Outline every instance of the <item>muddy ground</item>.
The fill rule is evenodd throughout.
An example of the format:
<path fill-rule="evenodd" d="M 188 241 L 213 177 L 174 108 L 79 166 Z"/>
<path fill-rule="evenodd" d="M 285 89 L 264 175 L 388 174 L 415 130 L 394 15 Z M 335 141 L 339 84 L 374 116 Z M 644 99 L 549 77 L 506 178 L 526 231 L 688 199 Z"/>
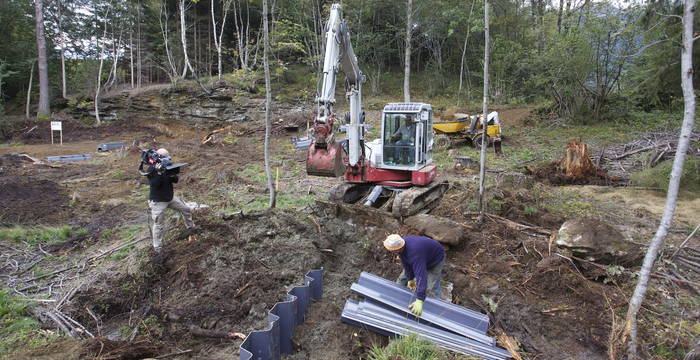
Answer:
<path fill-rule="evenodd" d="M 262 167 L 262 132 L 258 123 L 217 124 L 194 127 L 179 121 L 155 122 L 145 114 L 132 113 L 130 118 L 98 128 L 78 124 L 70 131 L 65 148 L 45 146 L 45 135 L 25 139 L 18 131 L 15 146 L 0 147 L 0 200 L 3 204 L 0 226 L 71 226 L 87 232 L 46 248 L 29 248 L 36 257 L 2 248 L 5 259 L 24 259 L 17 270 L 1 268 L 10 288 L 21 289 L 29 297 L 67 298 L 60 309 L 95 335 L 96 339 L 72 340 L 60 339 L 38 348 L 23 349 L 4 358 L 67 359 L 132 359 L 165 355 L 177 359 L 197 358 L 218 359 L 236 358 L 241 340 L 201 335 L 202 330 L 222 334 L 265 329 L 268 310 L 311 269 L 324 267 L 324 297 L 310 307 L 306 322 L 297 329 L 294 354 L 287 359 L 339 359 L 364 358 L 372 346 L 382 346 L 388 339 L 338 321 L 352 284 L 363 270 L 394 280 L 400 271 L 400 265 L 380 245 L 387 233 L 412 231 L 394 220 L 347 217 L 316 201 L 338 180 L 306 177 L 304 170 L 305 153 L 292 150 L 288 134 L 280 124 L 273 140 L 273 161 L 279 184 L 281 209 L 265 212 L 266 190 Z M 632 271 L 612 275 L 603 267 L 577 261 L 551 243 L 547 232 L 554 232 L 572 214 L 566 206 L 546 206 L 545 202 L 572 204 L 572 198 L 557 198 L 559 190 L 519 174 L 516 181 L 499 181 L 490 185 L 491 209 L 496 214 L 542 231 L 527 231 L 490 217 L 479 227 L 471 213 L 477 188 L 471 172 L 445 171 L 452 186 L 433 213 L 467 225 L 464 242 L 449 249 L 445 280 L 454 283 L 453 302 L 489 314 L 492 320 L 491 335 L 508 334 L 520 343 L 520 355 L 527 359 L 619 359 L 616 337 L 634 280 Z M 178 161 L 188 162 L 176 191 L 179 197 L 211 206 L 194 214 L 200 229 L 190 235 L 176 217 L 169 219 L 170 231 L 163 254 L 151 251 L 146 226 L 146 181 L 136 173 L 138 151 L 110 151 L 84 163 L 36 164 L 6 154 L 22 151 L 36 157 L 93 151 L 99 141 L 137 141 L 144 146 L 169 148 Z M 657 277 L 643 309 L 641 335 L 649 359 L 660 346 L 682 350 L 690 347 L 693 338 L 679 338 L 672 332 L 682 320 L 697 323 L 699 316 L 692 289 Z M 656 224 L 656 214 L 646 211 L 624 212 L 630 203 L 600 198 L 589 203 L 601 212 L 585 214 L 602 218 L 614 216 L 640 241 L 648 241 Z M 70 270 L 38 279 L 31 267 L 38 258 L 44 274 L 75 264 Z M 85 260 L 136 239 L 143 239 L 114 255 Z M 220 128 L 226 128 L 213 144 L 201 145 L 201 138 Z M 523 124 L 528 109 L 512 109 L 514 123 Z M 672 233 L 670 243 L 683 241 L 684 233 Z M 676 228 L 693 225 L 684 216 Z M 59 334 L 49 322 L 46 327 Z M 448 158 L 447 152 L 435 155 Z"/>

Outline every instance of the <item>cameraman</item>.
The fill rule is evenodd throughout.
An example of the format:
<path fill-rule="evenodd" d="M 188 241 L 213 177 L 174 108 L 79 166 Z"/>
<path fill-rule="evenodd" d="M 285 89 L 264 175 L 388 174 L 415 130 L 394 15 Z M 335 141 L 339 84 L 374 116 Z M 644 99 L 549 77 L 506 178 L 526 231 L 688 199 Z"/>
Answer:
<path fill-rule="evenodd" d="M 186 227 L 190 229 L 194 227 L 192 216 L 192 210 L 181 200 L 174 196 L 173 187 L 173 183 L 177 183 L 179 179 L 175 172 L 170 172 L 163 168 L 160 162 L 156 162 L 149 171 L 148 178 L 150 186 L 149 200 L 148 203 L 151 211 L 152 229 L 152 237 L 154 249 L 160 251 L 162 243 L 162 233 L 165 221 L 165 213 L 166 208 L 170 208 L 179 211 L 183 216 Z M 169 157 L 169 153 L 166 149 L 162 148 L 157 150 L 157 154 L 162 158 Z"/>

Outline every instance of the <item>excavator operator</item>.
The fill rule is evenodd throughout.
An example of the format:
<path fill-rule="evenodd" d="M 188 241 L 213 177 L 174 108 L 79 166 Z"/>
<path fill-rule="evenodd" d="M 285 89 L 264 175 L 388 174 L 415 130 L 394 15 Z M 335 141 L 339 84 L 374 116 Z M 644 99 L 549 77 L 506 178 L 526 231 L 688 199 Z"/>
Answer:
<path fill-rule="evenodd" d="M 383 243 L 384 247 L 392 253 L 398 254 L 401 260 L 403 270 L 396 282 L 406 287 L 409 281 L 415 279 L 416 287 L 416 300 L 412 303 L 408 305 L 412 312 L 416 316 L 420 316 L 422 312 L 423 303 L 426 297 L 426 290 L 434 296 L 439 298 L 441 295 L 441 287 L 440 283 L 446 256 L 442 245 L 437 241 L 428 237 L 418 236 L 407 236 L 403 237 L 397 234 L 393 234 L 388 236 Z"/>
<path fill-rule="evenodd" d="M 411 162 L 412 154 L 412 146 L 414 145 L 416 125 L 414 123 L 411 115 L 407 115 L 404 119 L 404 124 L 400 126 L 392 136 L 390 140 L 398 146 L 398 155 L 400 162 L 406 164 Z"/>

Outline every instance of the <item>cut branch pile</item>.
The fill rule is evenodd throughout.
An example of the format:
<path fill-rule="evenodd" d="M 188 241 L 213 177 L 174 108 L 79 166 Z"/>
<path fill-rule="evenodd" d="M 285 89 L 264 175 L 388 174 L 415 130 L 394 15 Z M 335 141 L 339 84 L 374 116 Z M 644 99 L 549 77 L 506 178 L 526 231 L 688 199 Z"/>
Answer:
<path fill-rule="evenodd" d="M 44 323 L 51 323 L 67 335 L 76 338 L 94 338 L 93 333 L 77 321 L 62 312 L 62 308 L 68 303 L 82 285 L 90 282 L 92 280 L 83 273 L 93 263 L 125 247 L 133 245 L 147 238 L 144 234 L 127 243 L 122 244 L 53 271 L 35 276 L 32 271 L 50 255 L 40 245 L 36 245 L 36 249 L 24 242 L 25 247 L 15 247 L 4 244 L 0 244 L 3 250 L 0 254 L 0 275 L 3 279 L 6 286 L 27 301 L 41 303 L 46 305 L 31 308 L 32 315 Z"/>
<path fill-rule="evenodd" d="M 633 169 L 638 169 L 644 167 L 652 167 L 665 160 L 673 158 L 676 151 L 678 140 L 678 130 L 674 130 L 663 132 L 651 132 L 644 134 L 637 139 L 631 142 L 603 148 L 600 153 L 591 157 L 591 158 L 598 166 L 603 165 L 612 172 L 625 176 Z M 688 154 L 700 157 L 700 147 L 696 144 L 700 143 L 700 131 L 691 133 Z M 640 158 L 639 154 L 645 154 L 648 153 L 647 157 Z"/>

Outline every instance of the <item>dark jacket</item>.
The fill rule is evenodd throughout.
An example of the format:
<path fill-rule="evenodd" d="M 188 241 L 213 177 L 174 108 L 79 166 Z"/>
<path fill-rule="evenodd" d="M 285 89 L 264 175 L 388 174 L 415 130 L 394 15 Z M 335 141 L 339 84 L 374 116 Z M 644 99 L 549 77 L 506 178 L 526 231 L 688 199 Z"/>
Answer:
<path fill-rule="evenodd" d="M 434 267 L 444 260 L 445 254 L 443 247 L 438 241 L 427 237 L 417 236 L 404 236 L 405 245 L 400 254 L 400 257 L 407 279 L 415 279 L 416 285 L 416 295 L 419 300 L 425 300 L 428 280 L 427 275 L 428 270 Z"/>
<path fill-rule="evenodd" d="M 157 202 L 169 202 L 173 199 L 174 193 L 172 184 L 178 182 L 178 176 L 175 174 L 170 174 L 167 172 L 160 173 L 156 171 L 152 171 L 148 176 L 150 187 L 149 200 Z"/>

